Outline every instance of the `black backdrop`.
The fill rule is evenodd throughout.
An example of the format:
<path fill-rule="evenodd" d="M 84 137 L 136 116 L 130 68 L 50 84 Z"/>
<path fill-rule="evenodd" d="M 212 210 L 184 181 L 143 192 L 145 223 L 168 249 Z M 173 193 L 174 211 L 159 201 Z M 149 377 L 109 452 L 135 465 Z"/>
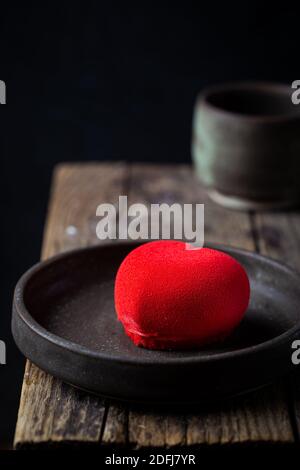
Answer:
<path fill-rule="evenodd" d="M 7 342 L 7 366 L 0 366 L 0 444 L 12 438 L 23 370 L 23 362 L 10 337 L 10 311 L 13 286 L 21 273 L 38 260 L 52 167 L 59 161 L 127 159 L 131 160 L 189 162 L 192 108 L 197 92 L 208 84 L 237 79 L 267 79 L 288 82 L 297 79 L 298 64 L 299 18 L 293 6 L 287 3 L 289 10 L 259 1 L 244 1 L 230 9 L 228 1 L 222 10 L 217 2 L 171 2 L 162 4 L 158 2 L 85 2 L 23 2 L 17 7 L 6 1 L 0 4 L 0 78 L 7 84 L 7 105 L 0 108 L 1 202 L 1 293 L 0 338 Z"/>

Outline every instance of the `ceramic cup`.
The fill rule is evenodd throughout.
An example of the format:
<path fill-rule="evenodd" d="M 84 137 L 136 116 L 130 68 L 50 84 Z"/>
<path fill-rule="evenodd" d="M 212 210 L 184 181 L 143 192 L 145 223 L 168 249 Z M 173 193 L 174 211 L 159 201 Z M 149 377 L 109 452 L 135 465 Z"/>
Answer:
<path fill-rule="evenodd" d="M 192 154 L 197 173 L 206 187 L 211 198 L 225 207 L 239 209 L 258 209 L 279 208 L 297 204 L 300 200 L 300 105 L 293 104 L 291 99 L 292 89 L 287 85 L 268 83 L 235 83 L 208 88 L 201 93 L 196 102 L 193 124 Z"/>

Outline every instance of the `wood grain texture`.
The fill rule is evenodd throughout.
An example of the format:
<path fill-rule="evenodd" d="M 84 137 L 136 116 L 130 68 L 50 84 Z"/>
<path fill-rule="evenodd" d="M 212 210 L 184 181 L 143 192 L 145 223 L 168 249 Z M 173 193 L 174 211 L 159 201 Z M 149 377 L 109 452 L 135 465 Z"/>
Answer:
<path fill-rule="evenodd" d="M 108 411 L 105 424 L 102 440 L 103 444 L 121 445 L 123 446 L 127 444 L 128 440 L 128 411 L 126 405 L 120 405 L 111 403 L 108 407 Z"/>
<path fill-rule="evenodd" d="M 128 440 L 130 445 L 136 448 L 151 447 L 164 447 L 183 446 L 186 442 L 186 429 L 185 418 L 183 415 L 158 412 L 132 411 L 129 412 L 128 429 Z"/>
<path fill-rule="evenodd" d="M 77 391 L 45 373 L 27 361 L 22 391 L 15 441 L 16 448 L 22 448 L 31 445 L 55 443 L 62 446 L 71 442 L 98 445 L 144 447 L 167 447 L 193 445 L 270 442 L 293 442 L 294 438 L 284 387 L 279 384 L 213 408 L 194 409 L 192 413 L 140 409 L 115 403 L 105 403 L 99 398 Z M 289 249 L 295 254 L 294 262 L 298 263 L 299 220 L 297 214 L 283 214 L 275 220 L 272 215 L 259 216 L 229 211 L 216 205 L 209 200 L 205 192 L 193 175 L 190 167 L 185 165 L 173 165 L 163 166 L 139 164 L 128 166 L 123 163 L 111 164 L 61 164 L 55 171 L 52 194 L 45 230 L 42 257 L 46 258 L 62 251 L 99 242 L 96 237 L 96 206 L 102 202 L 117 203 L 119 195 L 128 194 L 130 204 L 134 202 L 155 203 L 205 203 L 205 240 L 233 245 L 252 250 L 257 247 L 261 252 L 290 261 Z M 300 409 L 295 400 L 295 410 Z M 284 236 L 289 230 L 289 237 Z"/>
<path fill-rule="evenodd" d="M 97 397 L 88 395 L 78 391 L 45 373 L 35 366 L 29 361 L 27 361 L 25 372 L 23 389 L 19 412 L 18 423 L 15 440 L 16 444 L 23 443 L 39 442 L 44 441 L 55 443 L 63 441 L 73 441 L 82 442 L 99 441 L 104 412 L 104 408 L 102 400 Z"/>
<path fill-rule="evenodd" d="M 237 398 L 212 409 L 206 409 L 199 413 L 195 413 L 188 418 L 187 439 L 187 445 L 200 444 L 234 444 L 241 443 L 245 444 L 254 443 L 270 442 L 275 443 L 293 442 L 293 435 L 286 403 L 286 399 L 282 386 L 276 385 L 258 391 L 243 397 Z"/>

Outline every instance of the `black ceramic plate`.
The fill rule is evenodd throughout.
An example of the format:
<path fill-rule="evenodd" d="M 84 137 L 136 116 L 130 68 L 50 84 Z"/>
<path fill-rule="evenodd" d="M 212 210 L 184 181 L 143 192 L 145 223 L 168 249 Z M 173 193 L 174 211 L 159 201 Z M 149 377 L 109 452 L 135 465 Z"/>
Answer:
<path fill-rule="evenodd" d="M 290 269 L 276 262 L 253 253 L 221 246 L 217 247 L 235 257 L 246 269 L 251 281 L 251 298 L 249 308 L 242 323 L 225 343 L 193 351 L 167 352 L 148 350 L 136 347 L 125 334 L 115 315 L 113 292 L 115 274 L 122 260 L 138 243 L 116 244 L 103 247 L 98 246 L 66 253 L 34 266 L 18 282 L 14 295 L 12 328 L 15 341 L 23 354 L 44 370 L 70 384 L 106 397 L 137 402 L 190 403 L 223 398 L 265 385 L 293 368 L 291 357 L 293 340 L 300 337 L 300 276 Z"/>

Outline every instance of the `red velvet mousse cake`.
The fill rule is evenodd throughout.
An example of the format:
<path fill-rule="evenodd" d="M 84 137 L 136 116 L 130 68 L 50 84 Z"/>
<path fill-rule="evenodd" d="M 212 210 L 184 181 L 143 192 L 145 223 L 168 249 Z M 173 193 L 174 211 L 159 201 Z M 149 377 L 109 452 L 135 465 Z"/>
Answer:
<path fill-rule="evenodd" d="M 250 290 L 248 277 L 244 269 L 234 258 L 223 252 L 208 248 L 186 249 L 186 243 L 178 241 L 156 241 L 144 244 L 130 252 L 123 261 L 117 273 L 115 285 L 115 305 L 118 317 L 122 323 L 126 333 L 136 345 L 152 349 L 188 349 L 197 348 L 209 343 L 221 340 L 228 336 L 240 322 L 248 306 Z"/>

